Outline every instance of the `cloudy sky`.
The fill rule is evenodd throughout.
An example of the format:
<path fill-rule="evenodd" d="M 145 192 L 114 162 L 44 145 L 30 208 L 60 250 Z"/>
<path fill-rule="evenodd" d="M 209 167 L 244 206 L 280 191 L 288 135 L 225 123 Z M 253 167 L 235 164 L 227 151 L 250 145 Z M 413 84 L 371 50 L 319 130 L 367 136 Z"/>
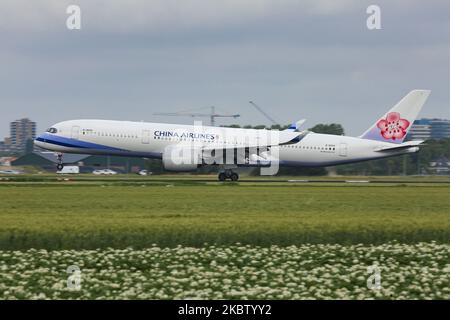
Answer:
<path fill-rule="evenodd" d="M 223 113 L 241 113 L 241 119 L 220 119 L 219 124 L 269 124 L 267 120 L 247 103 L 252 99 L 282 124 L 307 117 L 307 127 L 320 122 L 337 122 L 343 124 L 348 134 L 359 135 L 412 88 L 431 89 L 432 94 L 420 116 L 450 118 L 450 4 L 448 0 L 432 1 L 292 0 L 121 0 L 1 0 L 0 5 L 0 139 L 8 135 L 10 120 L 27 116 L 38 122 L 38 130 L 42 131 L 53 123 L 73 118 L 93 118 L 192 123 L 193 119 L 155 116 L 153 112 L 166 112 L 215 106 Z M 74 3 L 81 7 L 82 30 L 67 30 L 66 25 L 66 7 Z M 368 30 L 366 26 L 366 9 L 372 3 L 381 7 L 381 30 Z"/>

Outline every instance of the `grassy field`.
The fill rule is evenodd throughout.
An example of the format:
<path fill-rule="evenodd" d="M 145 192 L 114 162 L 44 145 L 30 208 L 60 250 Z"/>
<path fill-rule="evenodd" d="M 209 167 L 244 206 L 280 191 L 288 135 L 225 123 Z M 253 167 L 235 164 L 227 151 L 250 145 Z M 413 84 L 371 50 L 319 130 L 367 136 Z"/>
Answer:
<path fill-rule="evenodd" d="M 325 183 L 249 182 L 221 184 L 208 179 L 201 181 L 193 180 L 187 176 L 180 179 L 171 178 L 104 178 L 100 180 L 89 176 L 67 181 L 63 178 L 31 176 L 9 178 L 0 182 L 0 249 L 7 250 L 35 248 L 64 249 L 124 248 L 130 246 L 137 248 L 144 248 L 154 244 L 161 246 L 202 246 L 206 243 L 224 245 L 239 243 L 264 246 L 273 245 L 296 245 L 308 243 L 379 244 L 394 240 L 404 243 L 413 243 L 436 240 L 440 243 L 450 243 L 450 185 L 421 179 L 408 179 L 403 183 L 380 183 L 376 184 L 350 183 Z"/>
<path fill-rule="evenodd" d="M 0 176 L 0 299 L 308 299 L 449 299 L 450 185 L 448 178 L 412 177 L 328 177 L 310 178 L 288 177 L 247 177 L 238 183 L 218 183 L 213 176 L 168 176 L 140 177 L 136 176 L 98 177 L 87 175 L 64 177 L 52 175 Z M 68 266 L 76 266 L 81 271 L 77 276 L 79 287 L 74 289 L 68 285 Z M 376 267 L 381 276 L 380 288 L 368 288 L 372 277 L 368 267 Z"/>

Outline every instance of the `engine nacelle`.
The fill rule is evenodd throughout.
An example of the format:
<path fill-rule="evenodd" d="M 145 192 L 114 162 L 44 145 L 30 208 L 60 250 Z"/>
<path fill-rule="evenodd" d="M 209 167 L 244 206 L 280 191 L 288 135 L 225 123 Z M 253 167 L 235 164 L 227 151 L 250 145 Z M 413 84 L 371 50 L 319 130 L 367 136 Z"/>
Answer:
<path fill-rule="evenodd" d="M 182 172 L 183 171 L 195 171 L 202 163 L 201 155 L 201 151 L 193 148 L 176 146 L 167 146 L 165 150 L 162 155 L 162 162 L 165 170 L 172 171 Z"/>

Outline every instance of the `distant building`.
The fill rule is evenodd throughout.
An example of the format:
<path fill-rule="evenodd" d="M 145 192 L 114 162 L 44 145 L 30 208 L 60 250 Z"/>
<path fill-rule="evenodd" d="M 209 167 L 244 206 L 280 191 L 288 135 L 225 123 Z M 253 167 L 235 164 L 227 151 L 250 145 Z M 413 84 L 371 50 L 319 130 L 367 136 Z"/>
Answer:
<path fill-rule="evenodd" d="M 4 141 L 0 141 L 0 152 L 10 152 L 11 150 L 11 139 L 9 138 L 5 138 Z"/>
<path fill-rule="evenodd" d="M 424 118 L 415 120 L 407 137 L 408 140 L 427 140 L 431 139 L 438 140 L 447 138 L 450 139 L 450 120 L 444 119 L 431 119 Z"/>
<path fill-rule="evenodd" d="M 11 149 L 15 151 L 21 152 L 25 151 L 27 144 L 27 140 L 34 140 L 36 136 L 36 123 L 26 118 L 14 121 L 10 123 L 10 139 Z"/>
<path fill-rule="evenodd" d="M 0 157 L 0 166 L 11 166 L 11 162 L 15 161 L 18 158 L 12 157 Z"/>
<path fill-rule="evenodd" d="M 436 174 L 450 174 L 450 160 L 444 156 L 430 162 L 429 165 L 429 170 Z"/>

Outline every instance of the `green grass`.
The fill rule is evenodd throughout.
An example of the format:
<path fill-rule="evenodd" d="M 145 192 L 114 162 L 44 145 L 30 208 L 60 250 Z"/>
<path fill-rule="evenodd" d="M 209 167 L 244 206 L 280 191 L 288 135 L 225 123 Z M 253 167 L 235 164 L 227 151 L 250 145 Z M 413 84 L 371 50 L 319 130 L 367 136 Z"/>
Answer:
<path fill-rule="evenodd" d="M 446 185 L 411 185 L 395 184 L 387 185 L 258 183 L 220 184 L 213 182 L 195 182 L 175 180 L 139 180 L 137 181 L 85 182 L 9 182 L 0 184 L 0 248 L 5 250 L 35 248 L 58 249 L 84 249 L 108 247 L 121 248 L 127 247 L 144 248 L 154 243 L 163 246 L 189 245 L 201 247 L 205 243 L 225 245 L 239 243 L 268 246 L 272 244 L 285 245 L 308 243 L 377 244 L 395 240 L 406 243 L 434 240 L 450 244 L 450 187 Z"/>

